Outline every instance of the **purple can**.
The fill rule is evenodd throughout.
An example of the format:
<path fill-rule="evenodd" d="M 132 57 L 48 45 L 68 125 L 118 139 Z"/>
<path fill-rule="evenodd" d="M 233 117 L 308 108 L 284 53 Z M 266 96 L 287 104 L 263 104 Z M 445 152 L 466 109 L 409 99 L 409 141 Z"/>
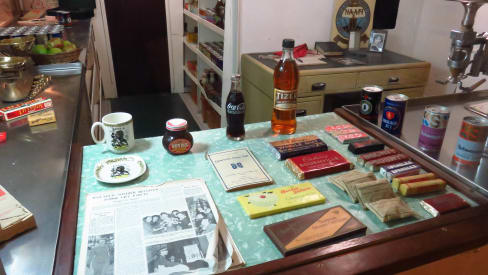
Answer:
<path fill-rule="evenodd" d="M 418 142 L 419 148 L 425 151 L 438 151 L 442 146 L 443 141 L 450 115 L 450 111 L 447 107 L 436 105 L 430 105 L 426 107 L 424 113 L 423 121 Z"/>
<path fill-rule="evenodd" d="M 382 119 L 381 128 L 387 132 L 393 135 L 397 135 L 401 134 L 404 118 L 406 110 L 407 104 L 409 98 L 405 95 L 401 94 L 394 94 L 392 95 L 388 95 L 385 100 Z"/>

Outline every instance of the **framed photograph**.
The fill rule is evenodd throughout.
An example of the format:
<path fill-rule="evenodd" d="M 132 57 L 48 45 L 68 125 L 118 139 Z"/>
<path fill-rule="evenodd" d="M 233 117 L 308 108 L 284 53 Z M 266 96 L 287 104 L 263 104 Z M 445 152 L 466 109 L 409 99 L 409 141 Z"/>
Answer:
<path fill-rule="evenodd" d="M 371 32 L 370 39 L 370 43 L 369 50 L 373 52 L 383 52 L 384 49 L 386 44 L 387 35 L 387 31 L 385 30 L 372 30 Z"/>

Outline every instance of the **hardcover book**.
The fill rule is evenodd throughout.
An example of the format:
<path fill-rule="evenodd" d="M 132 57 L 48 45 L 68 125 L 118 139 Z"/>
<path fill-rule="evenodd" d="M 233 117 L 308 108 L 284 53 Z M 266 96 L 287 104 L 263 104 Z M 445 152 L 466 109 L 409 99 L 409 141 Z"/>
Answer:
<path fill-rule="evenodd" d="M 354 168 L 354 164 L 353 164 L 340 154 L 334 150 L 329 150 L 331 151 L 327 151 L 316 153 L 295 157 L 286 160 L 286 166 L 301 180 L 340 172 L 350 170 Z"/>
<path fill-rule="evenodd" d="M 314 247 L 337 242 L 347 239 L 364 235 L 367 229 L 367 227 L 359 221 L 351 214 L 347 210 L 340 206 L 336 206 L 291 219 L 269 225 L 264 226 L 265 232 L 281 252 L 285 256 Z"/>
<path fill-rule="evenodd" d="M 327 145 L 319 138 L 313 134 L 308 136 L 298 137 L 285 140 L 270 142 L 271 147 L 277 158 L 277 159 L 282 160 L 292 157 L 301 155 L 306 154 L 324 151 L 328 149 Z"/>
<path fill-rule="evenodd" d="M 256 218 L 278 213 L 309 206 L 323 203 L 325 202 L 325 198 L 311 183 L 307 182 L 306 183 L 291 185 L 249 194 L 237 197 L 237 199 L 246 213 L 251 218 Z"/>

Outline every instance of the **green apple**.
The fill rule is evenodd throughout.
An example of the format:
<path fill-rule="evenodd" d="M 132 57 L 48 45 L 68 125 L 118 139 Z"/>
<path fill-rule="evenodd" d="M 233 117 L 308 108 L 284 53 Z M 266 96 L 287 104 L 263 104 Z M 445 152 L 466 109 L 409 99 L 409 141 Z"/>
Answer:
<path fill-rule="evenodd" d="M 61 50 L 63 49 L 57 48 L 53 47 L 55 48 L 49 48 L 47 52 L 47 53 L 51 55 L 60 53 L 64 52 Z"/>
<path fill-rule="evenodd" d="M 63 47 L 65 47 L 74 44 L 70 42 L 71 41 L 65 40 L 63 42 Z"/>
<path fill-rule="evenodd" d="M 63 46 L 63 41 L 59 38 L 52 38 L 54 39 L 50 39 L 47 44 L 48 46 L 48 48 L 62 48 Z"/>
<path fill-rule="evenodd" d="M 66 52 L 71 52 L 76 50 L 76 46 L 73 44 L 69 45 L 65 45 L 63 48 L 63 51 Z"/>
<path fill-rule="evenodd" d="M 44 45 L 40 44 L 33 46 L 32 52 L 35 54 L 47 54 L 47 49 Z"/>

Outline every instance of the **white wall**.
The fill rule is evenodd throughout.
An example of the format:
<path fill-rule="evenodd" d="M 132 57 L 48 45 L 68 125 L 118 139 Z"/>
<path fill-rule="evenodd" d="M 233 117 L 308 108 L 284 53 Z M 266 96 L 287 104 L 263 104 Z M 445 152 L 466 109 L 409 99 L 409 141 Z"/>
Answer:
<path fill-rule="evenodd" d="M 240 31 L 239 39 L 240 41 L 240 53 L 276 51 L 281 49 L 282 42 L 283 38 L 291 38 L 295 39 L 296 45 L 307 43 L 309 48 L 313 48 L 315 41 L 329 41 L 334 1 L 330 0 L 307 0 L 303 1 L 291 0 L 246 0 L 239 1 Z"/>
<path fill-rule="evenodd" d="M 436 83 L 435 80 L 445 80 L 449 75 L 449 71 L 447 65 L 447 60 L 450 49 L 450 31 L 453 29 L 459 29 L 464 12 L 462 5 L 456 2 L 450 2 L 442 0 L 401 0 L 400 5 L 396 29 L 389 31 L 389 35 L 387 43 L 387 49 L 430 62 L 432 65 L 431 72 L 426 92 L 433 94 L 445 92 L 453 93 L 454 85 L 441 85 Z M 479 32 L 488 31 L 488 5 L 484 5 L 478 12 L 474 29 Z M 474 83 L 481 78 L 473 78 L 471 77 L 464 81 L 465 87 Z M 480 89 L 488 89 L 488 84 L 485 83 Z"/>
<path fill-rule="evenodd" d="M 307 43 L 310 48 L 314 48 L 314 41 L 329 41 L 334 3 L 332 0 L 307 0 L 303 1 L 289 0 L 246 0 L 239 2 L 240 30 L 239 37 L 240 53 L 261 52 L 280 50 L 282 38 L 294 38 L 297 44 Z M 426 93 L 441 93 L 446 91 L 453 92 L 454 85 L 445 85 L 436 84 L 435 80 L 445 80 L 449 75 L 447 63 L 450 47 L 450 29 L 459 29 L 464 12 L 463 8 L 460 3 L 441 0 L 401 0 L 397 22 L 396 29 L 390 30 L 387 45 L 387 49 L 432 63 L 431 73 Z M 488 31 L 488 4 L 480 9 L 476 18 L 475 31 Z M 466 87 L 480 78 L 470 78 L 464 81 Z M 488 89 L 488 83 L 484 83 L 479 89 Z"/>

